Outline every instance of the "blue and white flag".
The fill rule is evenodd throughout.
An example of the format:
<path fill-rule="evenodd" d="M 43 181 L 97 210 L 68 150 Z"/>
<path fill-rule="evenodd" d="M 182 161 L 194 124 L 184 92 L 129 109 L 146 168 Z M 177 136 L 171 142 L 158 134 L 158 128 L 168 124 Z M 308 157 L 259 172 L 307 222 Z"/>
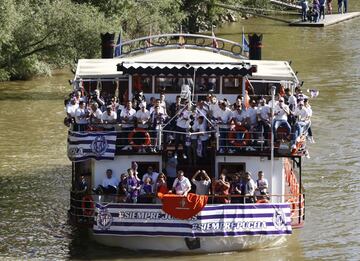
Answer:
<path fill-rule="evenodd" d="M 68 136 L 68 158 L 72 161 L 82 161 L 93 158 L 97 160 L 113 160 L 115 156 L 116 146 L 116 132 L 77 132 L 69 131 Z"/>
<path fill-rule="evenodd" d="M 243 31 L 242 34 L 242 44 L 243 52 L 249 52 L 249 44 Z"/>
<path fill-rule="evenodd" d="M 195 237 L 234 236 L 234 237 L 251 235 L 262 236 L 287 235 L 292 234 L 291 215 L 290 205 L 286 203 L 284 204 L 251 204 L 241 205 L 235 204 L 213 205 L 206 205 L 204 209 L 196 215 L 189 219 L 183 220 L 177 219 L 162 211 L 161 205 L 155 205 L 137 204 L 133 205 L 123 204 L 109 204 L 105 206 L 96 203 L 95 223 L 93 227 L 94 234 L 101 235 L 124 236 L 148 236 Z"/>
<path fill-rule="evenodd" d="M 120 30 L 118 37 L 116 44 L 116 45 L 114 53 L 114 57 L 117 57 L 121 55 L 122 53 L 122 43 L 121 36 L 121 32 Z"/>

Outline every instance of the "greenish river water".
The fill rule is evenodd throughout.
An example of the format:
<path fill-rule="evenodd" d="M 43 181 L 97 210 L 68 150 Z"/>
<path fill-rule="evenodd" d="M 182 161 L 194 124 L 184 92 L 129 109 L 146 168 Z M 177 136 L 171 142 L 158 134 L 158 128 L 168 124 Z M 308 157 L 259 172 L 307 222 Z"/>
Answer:
<path fill-rule="evenodd" d="M 196 260 L 322 260 L 359 260 L 360 240 L 360 206 L 358 198 L 360 198 L 360 149 L 359 93 L 360 59 L 360 17 L 349 21 L 325 28 L 293 28 L 277 22 L 261 19 L 246 20 L 218 28 L 217 36 L 241 42 L 242 25 L 246 32 L 260 32 L 264 34 L 263 59 L 293 60 L 292 67 L 299 72 L 299 77 L 306 82 L 304 88 L 314 88 L 320 90 L 320 96 L 311 102 L 314 113 L 312 122 L 316 144 L 311 145 L 310 152 L 311 158 L 304 161 L 303 180 L 306 191 L 306 223 L 304 229 L 296 230 L 283 247 L 272 249 L 263 249 L 234 253 L 175 257 L 156 253 L 142 253 L 105 247 L 90 241 L 87 235 L 73 230 L 67 223 L 67 211 L 69 207 L 69 192 L 71 176 L 70 163 L 66 156 L 66 129 L 62 122 L 64 116 L 63 109 L 63 98 L 70 90 L 67 80 L 73 76 L 68 72 L 55 72 L 53 77 L 23 82 L 0 82 L 0 259 L 111 259 Z M 360 10 L 360 2 L 350 1 L 352 10 Z"/>

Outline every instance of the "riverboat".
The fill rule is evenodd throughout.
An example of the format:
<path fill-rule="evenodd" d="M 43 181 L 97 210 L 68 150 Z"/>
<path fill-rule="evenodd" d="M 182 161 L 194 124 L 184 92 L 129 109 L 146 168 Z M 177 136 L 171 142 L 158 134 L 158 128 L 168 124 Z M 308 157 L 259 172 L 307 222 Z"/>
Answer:
<path fill-rule="evenodd" d="M 80 130 L 73 121 L 67 119 L 68 131 L 68 156 L 72 163 L 72 185 L 69 218 L 75 226 L 86 227 L 94 240 L 104 245 L 139 250 L 203 253 L 235 251 L 246 249 L 279 246 L 292 234 L 293 229 L 302 227 L 305 219 L 305 200 L 301 178 L 301 168 L 303 157 L 307 149 L 304 134 L 291 145 L 291 134 L 280 126 L 274 134 L 273 127 L 267 132 L 263 129 L 244 129 L 233 126 L 225 130 L 211 114 L 202 112 L 195 106 L 200 102 L 208 106 L 207 97 L 215 97 L 224 102 L 233 103 L 238 97 L 242 102 L 242 106 L 245 111 L 249 101 L 263 98 L 275 105 L 275 96 L 287 89 L 292 93 L 301 85 L 289 62 L 252 59 L 243 56 L 242 44 L 213 36 L 186 34 L 174 34 L 156 35 L 118 43 L 115 47 L 116 56 L 112 58 L 114 49 L 113 35 L 107 34 L 103 38 L 103 59 L 80 59 L 77 63 L 75 76 L 71 83 L 75 91 L 80 91 L 85 98 L 96 100 L 96 92 L 102 97 L 117 97 L 121 105 L 132 100 L 141 92 L 148 102 L 152 96 L 157 98 L 164 93 L 168 105 L 179 99 L 180 108 L 157 128 L 149 129 L 143 126 L 128 125 L 118 117 L 116 122 L 89 122 Z M 258 171 L 263 171 L 268 181 L 268 193 L 257 197 L 252 203 L 244 199 L 254 196 L 242 195 L 220 195 L 216 194 L 200 195 L 191 192 L 186 196 L 165 193 L 152 195 L 147 202 L 130 203 L 117 194 L 95 194 L 92 189 L 102 184 L 106 172 L 109 168 L 117 178 L 135 164 L 140 177 L 151 167 L 157 172 L 165 171 L 171 160 L 190 180 L 197 170 L 205 170 L 214 184 L 223 170 L 227 169 L 227 177 L 232 178 L 235 173 L 252 173 L 255 180 Z M 180 132 L 171 127 L 180 116 L 185 107 L 193 116 L 185 132 Z M 197 141 L 193 150 L 191 140 L 196 135 L 208 135 L 209 139 L 202 149 L 203 154 L 198 154 Z M 197 112 L 203 116 L 208 127 L 199 133 L 192 129 Z M 171 136 L 180 135 L 185 141 L 176 148 Z M 250 57 L 260 51 L 251 48 L 261 48 L 259 44 L 250 44 Z"/>

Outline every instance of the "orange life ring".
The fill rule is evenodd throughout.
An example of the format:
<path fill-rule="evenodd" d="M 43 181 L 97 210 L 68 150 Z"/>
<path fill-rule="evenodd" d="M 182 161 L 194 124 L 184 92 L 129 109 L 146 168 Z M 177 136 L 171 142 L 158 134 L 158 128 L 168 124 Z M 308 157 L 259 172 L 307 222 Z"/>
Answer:
<path fill-rule="evenodd" d="M 235 128 L 231 129 L 228 135 L 229 141 L 230 139 L 230 144 L 231 144 L 237 147 L 243 147 L 247 146 L 247 145 L 250 140 L 251 136 L 249 132 L 244 126 L 236 125 Z M 243 139 L 237 139 L 237 132 L 243 132 L 244 134 L 244 135 Z"/>
<path fill-rule="evenodd" d="M 83 215 L 88 217 L 92 217 L 94 213 L 95 205 L 93 199 L 91 195 L 85 195 L 82 199 L 82 203 L 81 208 L 82 206 Z"/>
<path fill-rule="evenodd" d="M 292 218 L 295 214 L 296 207 L 296 203 L 294 199 L 290 198 L 287 202 L 290 204 L 291 210 L 290 208 L 291 216 Z"/>
<path fill-rule="evenodd" d="M 128 136 L 128 140 L 130 145 L 135 147 L 148 146 L 151 144 L 151 139 L 150 135 L 145 129 L 141 128 L 135 128 L 130 132 Z M 144 142 L 139 144 L 134 141 L 134 136 L 137 134 L 142 134 Z"/>
<path fill-rule="evenodd" d="M 266 199 L 259 199 L 261 200 L 257 200 L 256 203 L 268 203 L 270 202 Z"/>

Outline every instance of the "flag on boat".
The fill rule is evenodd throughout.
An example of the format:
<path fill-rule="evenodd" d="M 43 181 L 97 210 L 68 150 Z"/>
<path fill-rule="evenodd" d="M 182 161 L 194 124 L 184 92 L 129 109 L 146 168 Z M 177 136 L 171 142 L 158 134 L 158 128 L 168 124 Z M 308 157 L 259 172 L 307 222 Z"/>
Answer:
<path fill-rule="evenodd" d="M 249 52 L 249 44 L 243 31 L 242 33 L 242 43 L 243 53 L 245 52 Z"/>
<path fill-rule="evenodd" d="M 68 136 L 68 156 L 71 161 L 83 161 L 92 158 L 98 160 L 113 160 L 115 156 L 116 146 L 116 132 L 77 132 L 69 131 Z"/>
<path fill-rule="evenodd" d="M 117 57 L 121 55 L 121 51 L 122 47 L 121 49 L 122 45 L 121 47 L 122 43 L 121 36 L 121 32 L 120 30 L 116 44 L 115 50 L 114 52 L 114 56 Z"/>
<path fill-rule="evenodd" d="M 186 237 L 243 236 L 258 236 L 260 237 L 286 235 L 292 234 L 291 217 L 290 205 L 288 203 L 282 204 L 213 204 L 207 205 L 199 212 L 194 216 L 187 219 L 179 219 L 163 211 L 161 205 L 145 204 L 114 204 L 112 203 L 104 205 L 97 203 L 95 210 L 95 220 L 93 228 L 93 232 L 97 235 L 128 236 L 146 236 L 155 237 L 159 236 Z M 178 208 L 186 208 L 186 204 L 182 204 L 180 200 Z"/>
<path fill-rule="evenodd" d="M 192 217 L 199 213 L 203 209 L 207 203 L 208 197 L 207 195 L 200 195 L 189 193 L 186 197 L 173 194 L 166 194 L 158 193 L 158 197 L 161 199 L 163 207 L 162 210 L 172 216 L 179 219 L 187 219 Z"/>
<path fill-rule="evenodd" d="M 212 46 L 213 48 L 217 48 L 218 50 L 219 46 L 218 48 L 218 43 L 215 36 L 213 29 L 212 31 Z"/>

